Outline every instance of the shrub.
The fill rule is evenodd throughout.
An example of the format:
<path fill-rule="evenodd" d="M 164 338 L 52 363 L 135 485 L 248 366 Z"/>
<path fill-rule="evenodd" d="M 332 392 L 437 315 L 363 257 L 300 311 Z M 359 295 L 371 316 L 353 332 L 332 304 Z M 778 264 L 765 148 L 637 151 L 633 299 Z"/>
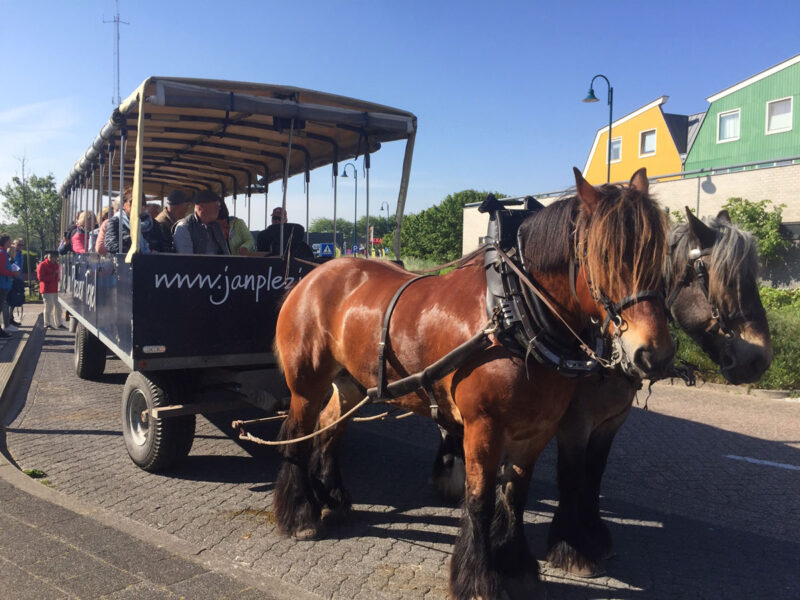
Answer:
<path fill-rule="evenodd" d="M 767 311 L 767 318 L 769 325 L 774 356 L 770 367 L 759 382 L 753 385 L 758 388 L 768 389 L 800 390 L 800 290 L 777 290 L 770 288 L 761 288 L 761 297 Z M 676 328 L 672 330 L 678 343 L 677 361 L 684 360 L 698 366 L 701 370 L 703 379 L 711 382 L 726 383 L 717 365 L 707 357 L 697 345 L 681 330 Z"/>

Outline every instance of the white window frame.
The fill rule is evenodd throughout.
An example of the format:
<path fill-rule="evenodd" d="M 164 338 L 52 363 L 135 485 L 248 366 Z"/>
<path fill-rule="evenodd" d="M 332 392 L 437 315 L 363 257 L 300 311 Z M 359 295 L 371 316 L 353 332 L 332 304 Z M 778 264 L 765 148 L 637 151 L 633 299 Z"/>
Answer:
<path fill-rule="evenodd" d="M 793 96 L 791 96 L 772 100 L 767 102 L 765 108 L 765 135 L 771 135 L 791 131 L 793 127 Z M 788 128 L 778 129 L 771 131 L 768 129 L 769 125 L 769 108 L 771 104 L 784 101 L 789 99 L 790 107 L 790 124 Z"/>
<path fill-rule="evenodd" d="M 619 158 L 615 160 L 610 160 L 610 154 L 607 158 L 607 164 L 613 164 L 621 162 L 622 158 L 622 136 L 614 138 L 611 138 L 611 145 L 613 146 L 614 142 L 619 141 Z M 606 151 L 608 155 L 610 149 L 607 145 Z"/>
<path fill-rule="evenodd" d="M 656 154 L 657 142 L 657 129 L 655 128 L 646 130 L 640 131 L 639 138 L 639 158 L 654 156 Z M 642 153 L 642 143 L 644 135 L 653 132 L 655 139 L 654 145 L 654 149 L 650 152 Z"/>
<path fill-rule="evenodd" d="M 739 140 L 741 135 L 741 109 L 739 108 L 730 110 L 724 111 L 717 114 L 717 122 L 716 143 L 719 144 L 733 142 Z M 738 115 L 739 121 L 739 134 L 737 137 L 724 140 L 720 140 L 720 123 L 723 116 L 729 115 L 735 113 Z"/>

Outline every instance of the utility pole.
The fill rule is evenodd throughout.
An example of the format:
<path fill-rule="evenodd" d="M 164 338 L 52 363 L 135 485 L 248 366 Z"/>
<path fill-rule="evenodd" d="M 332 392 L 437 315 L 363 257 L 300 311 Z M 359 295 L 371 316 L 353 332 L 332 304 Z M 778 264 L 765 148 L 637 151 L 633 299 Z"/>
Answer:
<path fill-rule="evenodd" d="M 119 25 L 124 24 L 129 25 L 130 23 L 121 20 L 119 10 L 119 0 L 116 0 L 116 14 L 112 20 L 103 20 L 104 23 L 114 23 L 115 27 L 115 40 L 114 53 L 115 59 L 114 82 L 116 95 L 112 95 L 112 106 L 117 107 L 121 104 L 120 89 L 120 53 L 119 49 L 120 35 L 120 30 Z"/>
<path fill-rule="evenodd" d="M 27 185 L 25 173 L 25 166 L 26 158 L 23 156 L 20 160 L 21 164 L 22 182 L 22 196 L 25 218 L 25 249 L 28 251 L 25 257 L 26 259 L 26 264 L 27 282 L 30 287 L 31 280 L 30 251 L 30 246 L 29 242 L 30 238 L 29 231 L 29 219 L 27 199 L 26 195 Z"/>

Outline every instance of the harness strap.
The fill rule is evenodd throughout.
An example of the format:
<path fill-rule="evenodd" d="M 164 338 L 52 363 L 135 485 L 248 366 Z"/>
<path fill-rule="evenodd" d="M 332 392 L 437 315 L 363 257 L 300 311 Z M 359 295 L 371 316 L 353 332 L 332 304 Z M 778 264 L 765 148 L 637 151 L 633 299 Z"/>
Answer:
<path fill-rule="evenodd" d="M 387 392 L 385 380 L 385 352 L 386 348 L 391 316 L 396 305 L 401 295 L 412 283 L 430 275 L 420 275 L 407 281 L 396 291 L 387 308 L 384 317 L 378 351 L 378 364 L 377 383 L 378 397 L 382 398 L 385 397 Z"/>
<path fill-rule="evenodd" d="M 427 367 L 422 371 L 386 385 L 385 394 L 379 395 L 379 387 L 367 389 L 367 395 L 371 400 L 392 399 L 403 396 L 427 386 L 427 392 L 432 394 L 431 383 L 443 378 L 448 374 L 462 366 L 473 355 L 491 346 L 493 342 L 488 336 L 496 330 L 494 324 L 490 322 L 489 326 L 450 352 Z"/>
<path fill-rule="evenodd" d="M 621 312 L 625 309 L 646 299 L 651 298 L 663 301 L 663 293 L 659 290 L 646 290 L 625 297 L 615 304 L 602 293 L 601 300 L 606 311 L 606 316 L 600 331 L 604 334 L 609 324 L 612 320 L 617 322 L 617 326 L 621 326 Z"/>
<path fill-rule="evenodd" d="M 601 365 L 608 366 L 609 362 L 597 355 L 584 341 L 580 336 L 566 321 L 545 295 L 537 288 L 529 278 L 500 247 L 497 242 L 493 242 L 492 245 L 498 254 L 517 276 L 536 296 L 561 322 L 576 339 L 581 349 L 592 359 L 596 361 Z"/>

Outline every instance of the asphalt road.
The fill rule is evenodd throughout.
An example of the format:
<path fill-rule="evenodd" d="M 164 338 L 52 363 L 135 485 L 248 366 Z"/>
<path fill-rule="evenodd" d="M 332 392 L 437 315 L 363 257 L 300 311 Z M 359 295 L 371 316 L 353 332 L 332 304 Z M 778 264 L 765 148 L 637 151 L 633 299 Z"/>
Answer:
<path fill-rule="evenodd" d="M 19 414 L 6 433 L 9 450 L 20 467 L 41 469 L 57 491 L 190 542 L 236 567 L 265 573 L 325 598 L 445 599 L 448 561 L 461 510 L 441 504 L 426 482 L 438 437 L 434 424 L 422 419 L 354 424 L 343 441 L 343 475 L 355 503 L 351 521 L 330 531 L 328 539 L 303 543 L 278 535 L 271 510 L 273 481 L 280 461 L 271 449 L 253 458 L 213 424 L 199 417 L 197 436 L 190 457 L 178 471 L 167 476 L 145 473 L 128 460 L 121 434 L 120 401 L 126 374 L 123 364 L 111 359 L 101 382 L 84 382 L 73 375 L 71 334 L 49 332 L 29 390 L 19 398 Z M 708 388 L 688 388 L 658 384 L 648 402 L 649 410 L 637 407 L 616 440 L 604 484 L 602 505 L 616 544 L 617 556 L 607 562 L 607 576 L 588 580 L 573 578 L 540 562 L 550 598 L 800 598 L 800 402 L 739 395 Z M 537 466 L 526 514 L 526 533 L 537 557 L 543 559 L 547 527 L 557 496 L 555 484 L 555 454 L 551 444 Z"/>

